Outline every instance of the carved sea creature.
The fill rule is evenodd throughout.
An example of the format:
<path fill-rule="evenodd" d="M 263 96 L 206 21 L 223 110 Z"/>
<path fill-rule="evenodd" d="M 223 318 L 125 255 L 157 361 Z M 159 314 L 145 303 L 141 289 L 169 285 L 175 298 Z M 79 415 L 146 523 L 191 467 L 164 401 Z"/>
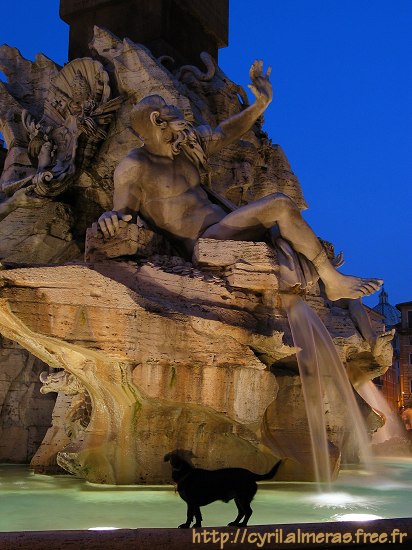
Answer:
<path fill-rule="evenodd" d="M 69 437 L 74 438 L 78 436 L 80 432 L 86 428 L 90 421 L 91 412 L 92 408 L 89 394 L 83 385 L 75 375 L 64 370 L 49 373 L 44 370 L 40 375 L 40 380 L 43 385 L 39 390 L 43 395 L 52 392 L 61 392 L 72 397 L 71 404 L 67 412 L 66 417 L 65 429 L 66 433 Z"/>
<path fill-rule="evenodd" d="M 206 67 L 207 71 L 203 72 L 197 67 L 193 65 L 185 65 L 180 68 L 176 75 L 176 78 L 184 82 L 185 80 L 186 73 L 192 74 L 196 79 L 200 81 L 207 82 L 211 81 L 215 74 L 217 65 L 215 60 L 208 52 L 203 52 L 200 54 L 200 58 Z"/>

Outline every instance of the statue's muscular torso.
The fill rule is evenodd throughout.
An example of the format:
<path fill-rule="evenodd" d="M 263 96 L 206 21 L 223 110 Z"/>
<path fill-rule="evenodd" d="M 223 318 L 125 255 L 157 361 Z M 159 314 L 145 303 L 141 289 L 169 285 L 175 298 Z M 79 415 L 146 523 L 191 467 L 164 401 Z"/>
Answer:
<path fill-rule="evenodd" d="M 226 214 L 223 209 L 211 202 L 206 193 L 200 186 L 200 176 L 198 170 L 183 153 L 173 158 L 154 156 L 143 148 L 132 150 L 115 171 L 114 209 L 127 213 L 138 213 L 150 224 L 171 236 L 183 242 L 190 251 L 198 237 L 209 227 L 224 218 Z"/>

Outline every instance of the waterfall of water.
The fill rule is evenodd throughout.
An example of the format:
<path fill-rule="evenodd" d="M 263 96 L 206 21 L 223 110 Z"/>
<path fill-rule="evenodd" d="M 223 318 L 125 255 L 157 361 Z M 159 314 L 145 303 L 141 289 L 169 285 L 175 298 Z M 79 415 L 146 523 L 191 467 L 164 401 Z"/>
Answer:
<path fill-rule="evenodd" d="M 305 314 L 304 302 L 297 296 L 288 295 L 283 297 L 283 303 L 286 309 L 294 343 L 297 348 L 297 357 L 311 441 L 311 446 L 315 478 L 318 484 L 322 481 L 329 485 L 331 481 L 331 472 L 326 429 L 323 390 L 321 380 L 321 370 L 316 343 L 316 338 L 309 316 Z"/>
<path fill-rule="evenodd" d="M 297 357 L 310 433 L 315 476 L 317 481 L 322 481 L 329 485 L 331 480 L 330 458 L 329 453 L 325 419 L 324 396 L 331 384 L 335 385 L 335 390 L 346 406 L 348 431 L 354 436 L 360 459 L 366 469 L 371 470 L 372 461 L 369 440 L 365 423 L 358 405 L 344 366 L 342 363 L 329 333 L 320 319 L 312 309 L 298 295 L 282 295 L 282 301 L 287 313 L 294 342 L 297 349 Z M 330 394 L 329 401 L 334 398 Z"/>

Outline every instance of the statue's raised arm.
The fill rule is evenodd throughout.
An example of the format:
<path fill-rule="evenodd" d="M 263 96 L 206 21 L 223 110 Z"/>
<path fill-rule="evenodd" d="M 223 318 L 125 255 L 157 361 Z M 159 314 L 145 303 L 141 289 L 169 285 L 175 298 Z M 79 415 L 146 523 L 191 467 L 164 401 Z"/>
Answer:
<path fill-rule="evenodd" d="M 229 144 L 241 138 L 253 125 L 256 121 L 263 113 L 273 98 L 273 92 L 271 83 L 269 79 L 271 68 L 270 66 L 264 74 L 263 70 L 263 61 L 255 61 L 250 68 L 250 73 L 251 83 L 249 87 L 256 98 L 255 102 L 244 110 L 220 123 L 218 127 L 213 130 L 213 139 L 208 148 L 208 152 L 212 153 Z"/>

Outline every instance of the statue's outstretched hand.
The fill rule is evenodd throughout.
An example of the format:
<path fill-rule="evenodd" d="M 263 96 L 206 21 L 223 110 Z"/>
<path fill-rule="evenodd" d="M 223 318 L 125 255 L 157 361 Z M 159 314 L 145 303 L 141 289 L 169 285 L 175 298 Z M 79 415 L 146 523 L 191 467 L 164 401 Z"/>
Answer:
<path fill-rule="evenodd" d="M 255 96 L 257 102 L 262 103 L 265 107 L 272 101 L 273 93 L 272 86 L 269 78 L 271 71 L 271 66 L 267 70 L 265 75 L 263 72 L 263 61 L 261 60 L 259 61 L 255 60 L 250 69 L 250 77 L 252 83 L 248 86 L 252 92 Z"/>
<path fill-rule="evenodd" d="M 114 236 L 118 233 L 119 229 L 119 219 L 127 222 L 131 221 L 132 215 L 128 214 L 124 214 L 120 212 L 112 210 L 104 213 L 99 217 L 98 221 L 98 225 L 103 234 L 105 238 L 109 238 Z"/>

